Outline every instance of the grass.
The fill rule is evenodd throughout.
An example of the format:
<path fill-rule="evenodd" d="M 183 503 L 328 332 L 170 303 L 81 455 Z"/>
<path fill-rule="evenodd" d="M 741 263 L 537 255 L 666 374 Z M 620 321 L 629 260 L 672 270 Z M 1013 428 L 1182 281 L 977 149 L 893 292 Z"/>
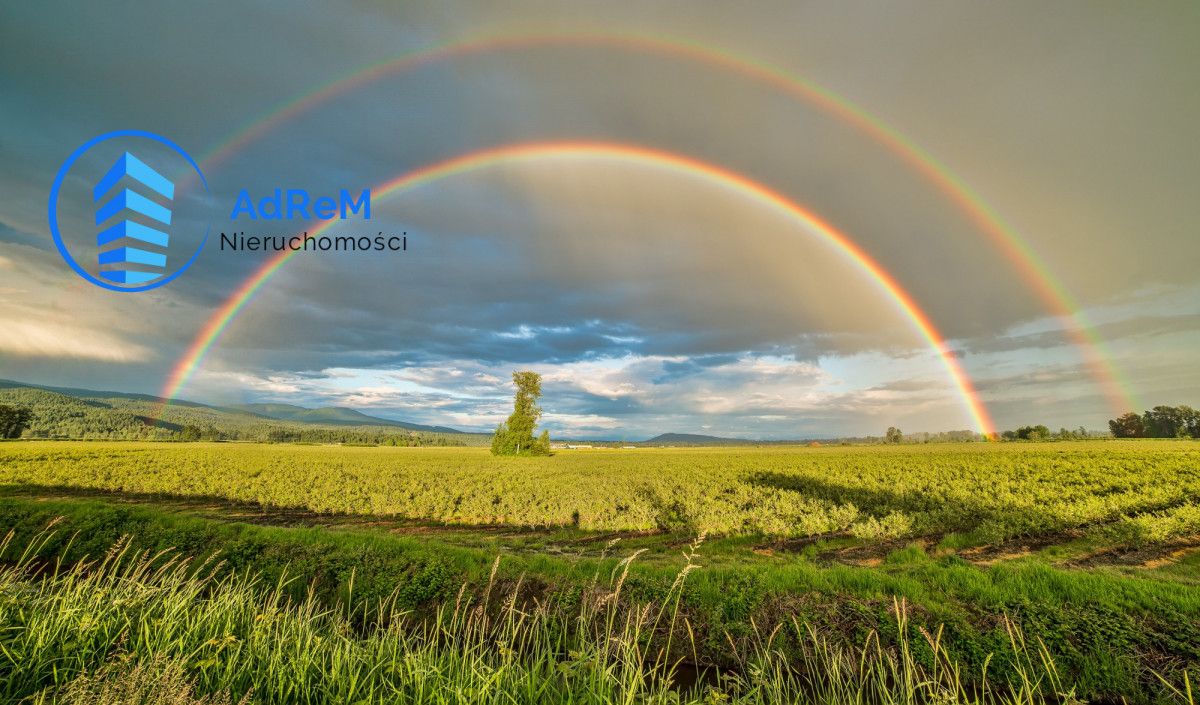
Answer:
<path fill-rule="evenodd" d="M 563 453 L 548 459 L 495 459 L 477 450 L 261 446 L 236 444 L 22 443 L 0 444 L 0 525 L 14 528 L 14 545 L 37 545 L 12 583 L 27 593 L 59 589 L 43 570 L 59 564 L 61 577 L 125 540 L 129 549 L 212 561 L 194 597 L 197 606 L 230 589 L 254 604 L 273 599 L 353 638 L 353 654 L 394 625 L 429 668 L 493 673 L 502 639 L 489 630 L 475 661 L 450 665 L 441 654 L 470 627 L 452 607 L 466 599 L 495 630 L 503 606 L 530 628 L 520 643 L 549 639 L 554 649 L 521 649 L 498 680 L 497 702 L 535 702 L 530 692 L 582 702 L 741 698 L 746 702 L 831 701 L 895 701 L 1031 702 L 1065 693 L 1086 700 L 1187 701 L 1187 668 L 1200 661 L 1200 572 L 1195 509 L 1200 483 L 1200 447 L 1193 443 L 1067 443 L 885 448 L 722 449 Z M 156 677 L 176 684 L 181 703 L 241 698 L 264 677 L 249 660 L 230 667 L 252 674 L 215 680 L 170 648 L 130 650 L 118 640 L 70 668 L 50 667 L 53 698 L 81 697 Z M 594 661 L 615 635 L 641 650 L 636 660 Z M 915 669 L 941 693 L 897 691 L 900 676 Z M 585 687 L 557 671 L 616 673 L 615 682 Z M 397 665 L 398 650 L 351 680 L 376 679 Z M 404 701 L 389 682 L 369 691 L 368 702 Z M 670 615 L 626 633 L 627 621 L 640 610 Z M 305 702 L 298 697 L 254 687 L 256 702 Z M 712 526 L 704 545 L 685 568 L 679 553 Z M 23 625 L 0 623 L 0 646 L 8 636 Z M 873 676 L 846 670 L 871 660 Z M 55 517 L 64 517 L 56 534 L 41 535 Z M 92 579 L 95 565 L 71 580 Z M 120 617 L 133 625 L 145 612 Z M 571 653 L 590 655 L 576 666 Z"/>
<path fill-rule="evenodd" d="M 988 666 L 970 680 L 943 645 L 943 631 L 910 630 L 905 603 L 893 602 L 890 629 L 904 636 L 894 650 L 872 631 L 856 649 L 834 645 L 814 626 L 793 620 L 770 631 L 756 631 L 745 647 L 733 649 L 737 669 L 713 671 L 706 679 L 680 686 L 679 664 L 695 646 L 690 625 L 678 605 L 695 565 L 697 543 L 659 601 L 641 603 L 623 599 L 634 557 L 623 559 L 607 579 L 596 573 L 577 602 L 521 601 L 520 586 L 498 590 L 494 572 L 479 594 L 465 586 L 429 619 L 413 620 L 384 604 L 358 615 L 344 605 L 324 606 L 310 595 L 296 602 L 286 596 L 282 583 L 265 583 L 257 575 L 219 574 L 214 563 L 195 564 L 173 553 L 137 552 L 124 540 L 96 561 L 37 567 L 32 559 L 53 534 L 36 535 L 22 551 L 13 551 L 11 533 L 4 543 L 12 563 L 0 571 L 0 691 L 8 700 L 41 703 L 274 703 L 461 702 L 484 703 L 783 703 L 787 702 L 1024 704 L 1078 701 L 1075 693 L 1058 671 L 1046 646 L 1005 622 L 1007 659 L 1015 665 L 1016 680 L 999 686 L 988 678 Z M 1189 678 L 1163 692 L 1191 705 Z M 929 659 L 916 658 L 914 645 L 928 652 Z"/>
<path fill-rule="evenodd" d="M 797 638 L 797 624 L 813 630 L 830 648 L 851 649 L 873 640 L 894 653 L 919 632 L 941 633 L 941 649 L 961 667 L 965 686 L 978 687 L 985 666 L 996 684 L 1020 682 L 1020 665 L 1009 656 L 1010 627 L 1037 636 L 1080 698 L 1123 697 L 1148 702 L 1163 693 L 1155 672 L 1178 680 L 1187 664 L 1200 661 L 1200 590 L 1177 581 L 1110 571 L 1063 571 L 1031 559 L 979 568 L 953 556 L 934 558 L 915 546 L 893 552 L 880 567 L 867 568 L 798 560 L 785 564 L 708 564 L 707 546 L 694 560 L 708 567 L 692 572 L 682 586 L 674 585 L 681 559 L 670 564 L 633 561 L 627 573 L 617 557 L 571 559 L 541 555 L 506 555 L 496 568 L 495 554 L 426 538 L 369 531 L 270 527 L 196 517 L 145 506 L 93 499 L 64 501 L 11 496 L 0 500 L 0 525 L 16 527 L 15 542 L 37 546 L 25 560 L 28 565 L 78 565 L 128 537 L 141 552 L 185 554 L 212 561 L 214 580 L 252 575 L 290 601 L 334 609 L 349 605 L 353 615 L 402 612 L 414 619 L 431 619 L 464 588 L 482 595 L 494 589 L 520 593 L 521 600 L 565 608 L 582 604 L 596 576 L 623 572 L 623 595 L 628 603 L 660 603 L 671 596 L 689 629 L 676 635 L 675 647 L 689 663 L 741 670 L 764 633 L 780 632 L 775 645 L 783 661 L 803 658 L 803 642 Z M 912 658 L 928 669 L 935 665 L 934 654 L 918 639 L 911 647 Z M 910 634 L 903 634 L 895 623 L 894 599 L 904 600 Z M 55 517 L 63 517 L 56 533 L 38 538 Z"/>

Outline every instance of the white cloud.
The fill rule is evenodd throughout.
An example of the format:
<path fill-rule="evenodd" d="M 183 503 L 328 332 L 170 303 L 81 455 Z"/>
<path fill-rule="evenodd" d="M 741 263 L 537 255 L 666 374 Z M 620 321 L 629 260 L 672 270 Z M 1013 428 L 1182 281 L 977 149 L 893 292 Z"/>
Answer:
<path fill-rule="evenodd" d="M 100 361 L 130 363 L 151 360 L 152 354 L 150 349 L 106 332 L 84 327 L 69 321 L 39 320 L 32 317 L 16 317 L 8 312 L 0 312 L 0 352 L 21 357 L 88 359 Z"/>

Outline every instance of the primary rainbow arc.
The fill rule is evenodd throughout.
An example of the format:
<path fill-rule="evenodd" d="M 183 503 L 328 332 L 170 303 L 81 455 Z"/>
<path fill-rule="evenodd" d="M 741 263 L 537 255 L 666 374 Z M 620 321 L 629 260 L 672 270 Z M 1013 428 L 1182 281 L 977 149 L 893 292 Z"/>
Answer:
<path fill-rule="evenodd" d="M 747 177 L 719 166 L 666 151 L 635 145 L 597 142 L 538 142 L 509 145 L 475 151 L 409 171 L 372 189 L 375 198 L 381 198 L 452 176 L 506 162 L 569 157 L 582 157 L 616 159 L 632 164 L 654 166 L 700 177 L 780 211 L 834 247 L 868 275 L 873 283 L 890 298 L 924 338 L 943 364 L 976 428 L 989 437 L 995 430 L 994 424 L 974 385 L 934 324 L 897 280 L 850 238 L 814 213 L 781 194 Z M 273 256 L 241 284 L 212 316 L 172 370 L 162 391 L 163 406 L 176 396 L 222 333 L 271 276 L 300 251 L 284 250 Z M 308 237 L 318 237 L 337 221 L 328 221 L 308 231 Z"/>

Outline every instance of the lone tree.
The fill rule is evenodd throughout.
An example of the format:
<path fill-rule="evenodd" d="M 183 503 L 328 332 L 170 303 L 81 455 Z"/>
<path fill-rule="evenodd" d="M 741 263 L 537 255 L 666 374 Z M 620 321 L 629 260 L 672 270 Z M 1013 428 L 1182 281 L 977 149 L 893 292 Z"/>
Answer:
<path fill-rule="evenodd" d="M 896 427 L 889 427 L 886 432 L 886 442 L 890 444 L 897 444 L 902 441 L 903 435 L 900 429 Z"/>
<path fill-rule="evenodd" d="M 541 397 L 541 378 L 538 373 L 530 371 L 516 371 L 512 376 L 517 390 L 514 399 L 514 410 L 507 420 L 498 426 L 492 441 L 491 452 L 495 455 L 550 455 L 550 442 L 548 432 L 544 430 L 539 437 L 535 438 L 533 433 L 542 412 L 536 401 Z"/>
<path fill-rule="evenodd" d="M 24 430 L 29 427 L 32 419 L 32 414 L 29 409 L 4 405 L 0 405 L 0 438 L 12 439 L 19 438 Z"/>

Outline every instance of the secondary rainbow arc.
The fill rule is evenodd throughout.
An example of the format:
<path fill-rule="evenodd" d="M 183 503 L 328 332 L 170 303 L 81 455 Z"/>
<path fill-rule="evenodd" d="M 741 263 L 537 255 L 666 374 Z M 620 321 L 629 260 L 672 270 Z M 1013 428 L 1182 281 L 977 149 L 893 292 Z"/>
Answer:
<path fill-rule="evenodd" d="M 811 80 L 793 75 L 769 63 L 680 38 L 600 32 L 528 32 L 459 39 L 364 66 L 301 94 L 275 107 L 271 112 L 237 130 L 211 150 L 202 161 L 208 167 L 217 166 L 247 144 L 286 121 L 355 88 L 381 78 L 435 62 L 481 53 L 545 46 L 597 46 L 675 57 L 722 68 L 754 79 L 799 98 L 863 132 L 905 162 L 951 199 L 1010 261 L 1053 316 L 1064 324 L 1065 332 L 1103 392 L 1112 410 L 1118 413 L 1141 407 L 1131 387 L 1122 377 L 1104 343 L 1074 299 L 1027 242 L 965 180 L 912 139 L 862 107 Z"/>
<path fill-rule="evenodd" d="M 928 316 L 893 276 L 850 238 L 816 214 L 776 191 L 741 174 L 694 158 L 643 146 L 597 142 L 535 142 L 509 145 L 474 151 L 409 171 L 374 188 L 374 197 L 378 199 L 455 175 L 506 162 L 571 157 L 618 159 L 631 164 L 655 166 L 704 178 L 764 205 L 772 206 L 824 240 L 858 266 L 909 320 L 941 361 L 976 428 L 988 436 L 995 432 L 994 423 L 968 375 Z M 168 376 L 162 392 L 164 406 L 178 393 L 228 326 L 277 271 L 299 251 L 284 250 L 273 256 L 241 284 L 238 288 L 210 318 Z M 308 230 L 308 237 L 319 237 L 337 221 L 328 221 Z"/>

